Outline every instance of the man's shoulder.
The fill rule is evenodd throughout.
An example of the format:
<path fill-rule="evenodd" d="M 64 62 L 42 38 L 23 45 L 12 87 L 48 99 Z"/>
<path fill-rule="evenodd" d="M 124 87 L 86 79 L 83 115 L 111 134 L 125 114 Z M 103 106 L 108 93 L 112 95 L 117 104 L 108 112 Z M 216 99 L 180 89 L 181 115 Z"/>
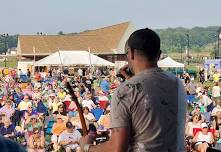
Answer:
<path fill-rule="evenodd" d="M 174 74 L 167 71 L 165 71 L 159 68 L 155 68 L 157 69 L 149 70 L 151 71 L 146 70 L 135 76 L 130 79 L 130 81 L 136 81 L 140 79 L 147 78 L 147 77 L 150 78 L 154 78 L 163 77 L 169 79 L 178 79 Z"/>
<path fill-rule="evenodd" d="M 137 75 L 128 80 L 123 83 L 121 83 L 119 87 L 117 89 L 118 91 L 129 87 L 132 86 L 143 83 L 145 79 L 146 80 L 152 82 L 153 79 L 161 78 L 165 80 L 177 81 L 180 79 L 176 77 L 176 76 L 171 73 L 164 71 L 159 71 L 161 72 L 149 73 L 144 73 L 146 72 Z"/>
<path fill-rule="evenodd" d="M 128 86 L 126 85 L 135 84 L 135 85 L 142 84 L 143 86 L 144 82 L 146 84 L 152 85 L 150 84 L 154 85 L 158 83 L 162 83 L 166 82 L 177 83 L 179 80 L 180 79 L 173 74 L 166 71 L 161 70 L 159 69 L 158 71 L 144 72 L 133 77 L 124 84 L 124 85 Z"/>
<path fill-rule="evenodd" d="M 117 92 L 117 94 L 122 93 L 126 93 L 128 91 L 129 87 L 129 85 L 133 84 L 133 81 L 129 80 L 127 81 L 126 81 L 120 84 L 115 91 L 115 95 Z"/>

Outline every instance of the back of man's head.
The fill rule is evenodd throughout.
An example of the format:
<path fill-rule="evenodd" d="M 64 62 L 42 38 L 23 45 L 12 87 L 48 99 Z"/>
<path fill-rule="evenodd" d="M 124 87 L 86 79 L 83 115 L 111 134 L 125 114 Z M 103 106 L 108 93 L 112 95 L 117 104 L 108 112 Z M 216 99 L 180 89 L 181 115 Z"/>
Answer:
<path fill-rule="evenodd" d="M 127 42 L 127 44 L 133 52 L 133 50 L 136 50 L 140 52 L 138 53 L 140 53 L 146 57 L 149 61 L 154 61 L 159 59 L 161 53 L 160 46 L 160 38 L 157 33 L 154 32 L 154 31 L 147 28 L 143 29 L 141 29 L 136 31 L 131 34 Z"/>

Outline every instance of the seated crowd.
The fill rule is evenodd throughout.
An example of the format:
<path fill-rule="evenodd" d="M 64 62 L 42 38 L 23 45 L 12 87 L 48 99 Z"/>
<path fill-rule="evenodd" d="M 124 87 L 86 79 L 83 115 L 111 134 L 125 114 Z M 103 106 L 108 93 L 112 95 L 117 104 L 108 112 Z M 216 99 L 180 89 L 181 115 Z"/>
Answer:
<path fill-rule="evenodd" d="M 188 73 L 186 73 L 186 77 L 182 77 L 186 91 L 187 95 L 188 108 L 187 112 L 186 121 L 185 133 L 186 139 L 187 151 L 205 152 L 209 149 L 213 149 L 213 150 L 217 149 L 221 150 L 221 145 L 220 147 L 221 141 L 221 103 L 220 94 L 221 90 L 219 84 L 219 80 L 213 80 L 212 86 L 207 86 L 202 82 L 202 78 L 200 78 L 200 83 L 192 80 L 188 77 Z"/>
<path fill-rule="evenodd" d="M 91 77 L 91 74 L 87 75 L 77 75 L 71 78 L 67 77 L 67 75 L 62 75 L 62 77 L 48 77 L 45 79 L 34 78 L 26 83 L 21 83 L 9 75 L 1 77 L 0 82 L 0 134 L 5 137 L 16 141 L 25 147 L 29 152 L 57 151 L 59 150 L 68 152 L 73 151 L 80 152 L 79 140 L 82 135 L 82 128 L 77 107 L 75 103 L 67 92 L 66 87 L 66 83 L 68 80 L 71 84 L 78 101 L 83 109 L 83 113 L 88 129 L 90 124 L 92 124 L 96 127 L 98 135 L 96 139 L 97 144 L 104 142 L 109 139 L 110 129 L 110 102 L 111 96 L 114 90 L 120 83 L 120 81 L 112 75 Z"/>
<path fill-rule="evenodd" d="M 9 75 L 2 76 L 0 80 L 0 134 L 5 137 L 15 140 L 25 146 L 28 151 L 64 151 L 68 152 L 73 151 L 80 152 L 79 140 L 82 135 L 82 128 L 79 113 L 75 103 L 66 89 L 66 85 L 67 81 L 71 83 L 75 95 L 83 110 L 83 114 L 88 128 L 92 124 L 96 127 L 97 137 L 94 144 L 99 144 L 108 140 L 110 136 L 110 113 L 111 99 L 114 89 L 120 84 L 120 80 L 114 76 L 116 75 L 112 70 L 110 75 L 102 77 L 99 72 L 84 74 L 80 70 L 77 75 L 70 78 L 66 75 L 54 74 L 43 79 L 41 79 L 39 74 L 29 82 L 25 83 L 20 83 L 13 77 Z M 221 105 L 219 80 L 215 80 L 213 86 L 206 86 L 201 83 L 198 83 L 192 80 L 187 72 L 180 78 L 183 80 L 187 95 L 188 109 L 186 117 L 186 121 L 185 134 L 187 149 L 189 151 L 205 152 L 209 148 L 221 145 Z"/>

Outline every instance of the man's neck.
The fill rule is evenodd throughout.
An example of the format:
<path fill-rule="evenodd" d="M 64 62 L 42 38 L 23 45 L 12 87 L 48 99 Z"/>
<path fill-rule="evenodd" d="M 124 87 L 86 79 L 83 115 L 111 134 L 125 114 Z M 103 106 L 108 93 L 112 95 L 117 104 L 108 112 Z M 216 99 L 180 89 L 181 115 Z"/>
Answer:
<path fill-rule="evenodd" d="M 151 63 L 147 63 L 145 64 L 138 64 L 134 70 L 135 75 L 140 73 L 141 72 L 145 70 L 154 69 L 152 68 L 157 68 L 158 67 L 157 63 L 153 63 L 149 64 Z"/>

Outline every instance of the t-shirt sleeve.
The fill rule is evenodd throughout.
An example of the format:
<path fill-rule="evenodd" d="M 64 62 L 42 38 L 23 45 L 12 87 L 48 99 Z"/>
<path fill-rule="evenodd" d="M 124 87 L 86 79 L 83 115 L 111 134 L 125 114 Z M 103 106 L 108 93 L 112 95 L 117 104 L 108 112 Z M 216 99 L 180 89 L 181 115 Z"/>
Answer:
<path fill-rule="evenodd" d="M 130 103 L 129 98 L 129 88 L 124 86 L 120 86 L 119 89 L 116 90 L 113 96 L 111 103 L 111 128 L 113 128 L 126 127 L 130 125 L 130 114 L 129 107 Z"/>

